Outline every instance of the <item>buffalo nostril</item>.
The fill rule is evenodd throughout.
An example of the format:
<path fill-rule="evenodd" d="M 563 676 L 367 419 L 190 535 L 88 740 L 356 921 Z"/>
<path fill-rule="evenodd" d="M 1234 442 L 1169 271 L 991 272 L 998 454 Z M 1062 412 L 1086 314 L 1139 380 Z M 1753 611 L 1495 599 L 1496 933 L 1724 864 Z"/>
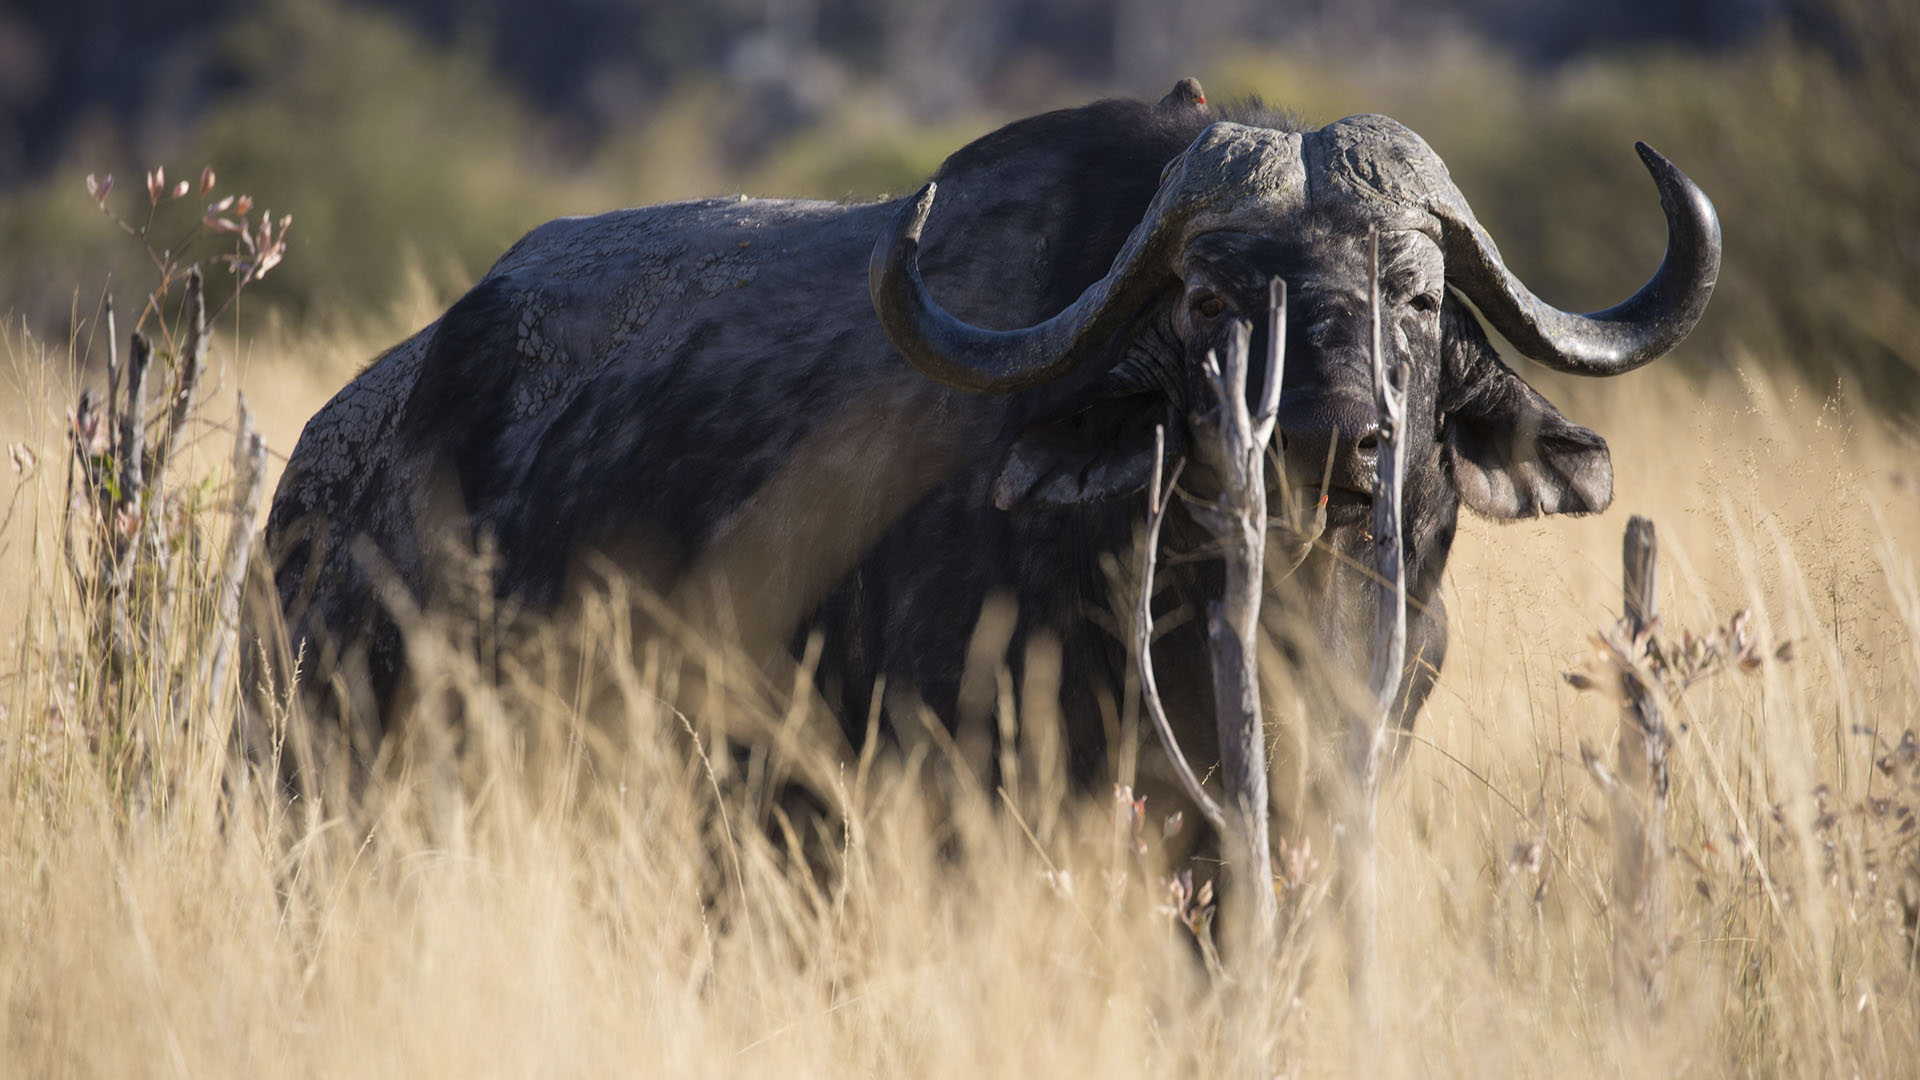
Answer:
<path fill-rule="evenodd" d="M 1356 448 L 1362 452 L 1374 452 L 1378 450 L 1380 443 L 1380 435 L 1376 428 L 1365 433 L 1356 442 Z"/>

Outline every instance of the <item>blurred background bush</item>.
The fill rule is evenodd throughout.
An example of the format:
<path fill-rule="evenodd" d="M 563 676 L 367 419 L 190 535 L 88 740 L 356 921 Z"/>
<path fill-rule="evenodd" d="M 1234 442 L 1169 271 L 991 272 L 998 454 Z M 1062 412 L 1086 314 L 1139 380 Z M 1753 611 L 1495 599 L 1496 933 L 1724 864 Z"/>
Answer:
<path fill-rule="evenodd" d="M 1396 115 L 1434 143 L 1515 268 L 1547 298 L 1577 309 L 1613 303 L 1645 277 L 1661 251 L 1661 221 L 1630 143 L 1641 138 L 1664 150 L 1716 198 L 1728 237 L 1721 293 L 1681 360 L 1698 371 L 1756 362 L 1799 373 L 1822 395 L 1837 387 L 1902 419 L 1920 410 L 1920 5 L 1898 0 L 1463 0 L 1444 7 L 1403 0 L 713 0 L 700 4 L 629 0 L 13 0 L 0 18 L 0 312 L 55 340 L 91 320 L 105 290 L 144 279 L 81 185 L 86 173 L 118 174 L 121 198 L 138 198 L 142 170 L 158 163 L 184 178 L 215 162 L 225 191 L 249 191 L 259 206 L 296 212 L 292 258 L 247 299 L 252 315 L 296 331 L 365 324 L 421 285 L 451 299 L 527 228 L 553 216 L 735 190 L 767 195 L 865 199 L 910 188 L 967 139 L 1013 117 L 1112 93 L 1155 98 L 1182 75 L 1197 75 L 1215 101 L 1253 92 L 1319 123 L 1362 110 Z"/>

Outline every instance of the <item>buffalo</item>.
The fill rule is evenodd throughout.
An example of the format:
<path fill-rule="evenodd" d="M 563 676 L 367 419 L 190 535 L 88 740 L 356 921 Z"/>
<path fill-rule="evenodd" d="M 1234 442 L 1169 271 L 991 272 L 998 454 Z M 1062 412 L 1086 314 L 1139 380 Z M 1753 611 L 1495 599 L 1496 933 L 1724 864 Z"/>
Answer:
<path fill-rule="evenodd" d="M 392 721 L 407 665 L 390 586 L 417 603 L 433 598 L 436 552 L 447 536 L 486 547 L 491 593 L 526 613 L 558 612 L 610 564 L 658 592 L 730 604 L 727 626 L 777 653 L 817 642 L 817 682 L 857 744 L 878 686 L 882 728 L 910 703 L 954 726 L 983 609 L 1004 615 L 1001 655 L 1017 667 L 1036 641 L 1058 649 L 1062 733 L 1073 777 L 1100 778 L 1129 685 L 1129 650 L 1112 568 L 1131 565 L 1155 454 L 1188 455 L 1205 357 L 1251 326 L 1253 352 L 1264 352 L 1271 282 L 1283 279 L 1290 294 L 1272 489 L 1280 503 L 1324 507 L 1324 532 L 1270 594 L 1283 655 L 1364 674 L 1373 607 L 1368 538 L 1379 431 L 1370 384 L 1369 243 L 1377 236 L 1382 346 L 1408 374 L 1403 521 L 1410 625 L 1397 722 L 1413 722 L 1447 654 L 1441 580 L 1461 507 L 1496 519 L 1602 511 L 1613 497 L 1606 441 L 1569 419 L 1503 362 L 1482 328 L 1482 318 L 1531 361 L 1563 372 L 1600 377 L 1630 371 L 1670 351 L 1700 319 L 1719 272 L 1720 230 L 1711 202 L 1668 160 L 1640 144 L 1668 222 L 1668 252 L 1653 278 L 1621 305 L 1581 316 L 1542 302 L 1508 268 L 1433 149 L 1395 120 L 1364 114 L 1312 129 L 1255 101 L 1215 110 L 1189 79 L 1159 102 L 1108 100 L 1016 121 L 957 150 L 915 196 L 874 203 L 719 198 L 555 220 L 527 233 L 440 319 L 379 357 L 308 422 L 279 484 L 267 529 L 279 601 L 311 684 L 334 689 L 364 751 Z M 1201 763 L 1216 757 L 1204 627 L 1174 618 L 1155 649 L 1161 690 L 1176 718 L 1205 718 L 1180 740 Z M 1203 610 L 1219 569 L 1200 556 L 1168 561 L 1156 611 Z M 1176 503 L 1161 544 L 1191 554 L 1198 535 Z"/>

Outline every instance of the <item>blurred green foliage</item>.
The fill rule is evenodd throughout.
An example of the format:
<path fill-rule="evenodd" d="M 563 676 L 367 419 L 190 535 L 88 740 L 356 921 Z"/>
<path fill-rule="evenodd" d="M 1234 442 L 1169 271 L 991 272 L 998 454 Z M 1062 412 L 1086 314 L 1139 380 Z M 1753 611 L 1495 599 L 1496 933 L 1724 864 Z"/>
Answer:
<path fill-rule="evenodd" d="M 1359 111 L 1388 112 L 1421 132 L 1439 150 L 1513 267 L 1546 299 L 1581 310 L 1608 305 L 1628 294 L 1656 264 L 1664 238 L 1651 187 L 1630 147 L 1637 138 L 1658 147 L 1704 186 L 1721 210 L 1728 248 L 1719 294 L 1681 361 L 1706 370 L 1754 361 L 1785 364 L 1825 388 L 1841 377 L 1863 398 L 1899 416 L 1920 412 L 1920 106 L 1912 68 L 1920 49 L 1920 14 L 1896 4 L 1836 0 L 1826 43 L 1816 50 L 1776 32 L 1722 53 L 1631 52 L 1536 69 L 1465 37 L 1369 52 L 1297 50 L 1224 55 L 1195 72 L 1216 100 L 1253 92 L 1318 122 Z M 854 86 L 814 121 L 767 141 L 743 161 L 728 136 L 753 120 L 751 100 L 717 82 L 687 82 L 630 125 L 583 150 L 502 87 L 477 49 L 433 47 L 392 19 L 352 6 L 281 0 L 233 23 L 217 45 L 239 91 L 217 98 L 189 128 L 134 151 L 112 134 L 76 141 L 69 168 L 0 202 L 0 306 L 53 333 L 73 306 L 90 313 L 106 273 L 142 280 L 80 184 L 87 171 L 120 173 L 119 199 L 138 199 L 140 171 L 162 161 L 181 177 L 212 161 L 226 191 L 250 191 L 257 205 L 294 212 L 293 257 L 257 294 L 300 326 L 387 310 L 412 265 L 451 297 L 526 229 L 553 216 L 735 190 L 771 195 L 858 199 L 909 189 L 963 142 L 1013 115 L 966 115 L 924 127 L 879 88 Z M 1065 105 L 1097 95 L 1057 90 L 1050 104 Z M 1164 86 L 1127 88 L 1155 98 Z"/>
<path fill-rule="evenodd" d="M 73 166 L 0 205 L 0 240 L 14 256 L 0 272 L 0 303 L 33 317 L 66 311 L 75 300 L 83 314 L 93 309 L 105 278 L 145 280 L 119 235 L 108 228 L 80 185 L 83 172 L 117 173 L 116 205 L 126 217 L 144 217 L 141 173 L 153 164 L 170 164 L 172 175 L 193 176 L 204 162 L 215 164 L 225 190 L 252 193 L 256 206 L 295 214 L 291 243 L 298 254 L 249 296 L 296 317 L 351 315 L 382 304 L 396 290 L 408 262 L 417 258 L 449 281 L 483 266 L 527 227 L 581 204 L 566 177 L 543 160 L 533 116 L 494 86 L 481 62 L 461 52 L 428 50 L 389 18 L 329 4 L 278 3 L 230 28 L 218 41 L 223 61 L 249 92 L 219 100 L 191 128 L 153 149 L 154 161 L 115 143 L 77 147 Z M 190 217 L 198 205 L 165 208 Z"/>

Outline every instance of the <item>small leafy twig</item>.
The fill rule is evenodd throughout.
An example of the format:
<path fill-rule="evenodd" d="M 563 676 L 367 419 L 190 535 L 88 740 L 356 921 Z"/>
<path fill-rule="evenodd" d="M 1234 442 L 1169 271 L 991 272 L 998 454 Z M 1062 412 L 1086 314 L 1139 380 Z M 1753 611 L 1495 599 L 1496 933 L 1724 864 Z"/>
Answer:
<path fill-rule="evenodd" d="M 130 676 L 144 669 L 146 681 L 133 700 L 145 700 L 157 725 L 179 711 L 185 686 L 194 681 L 221 694 L 237 652 L 238 619 L 253 542 L 253 522 L 264 491 L 266 449 L 242 400 L 236 421 L 231 528 L 217 564 L 196 568 L 183 555 L 194 550 L 194 494 L 171 491 L 169 481 L 208 392 L 206 372 L 212 325 L 242 292 L 285 259 L 291 216 L 261 211 L 253 221 L 253 200 L 245 194 L 217 198 L 175 235 L 162 236 L 167 204 L 214 194 L 218 179 L 208 166 L 197 181 L 168 182 L 164 167 L 147 172 L 145 213 L 124 217 L 112 206 L 113 177 L 87 176 L 86 188 L 107 220 L 137 242 L 155 271 L 155 281 L 129 336 L 131 348 L 122 364 L 112 296 L 106 297 L 107 397 L 84 389 L 69 414 L 67 507 L 62 525 L 62 554 L 88 607 L 89 649 L 104 653 L 99 693 L 124 695 Z M 176 667 L 161 660 L 171 654 L 164 635 L 175 632 L 176 598 L 183 589 L 212 587 L 213 624 L 200 656 Z M 223 300 L 212 303 L 200 260 L 226 264 L 235 281 Z M 209 239 L 231 244 L 226 251 L 206 251 Z M 176 308 L 171 295 L 184 281 L 184 292 Z"/>
<path fill-rule="evenodd" d="M 86 178 L 86 188 L 110 222 L 138 241 L 159 277 L 133 329 L 142 330 L 150 316 L 164 322 L 165 302 L 182 268 L 189 265 L 188 255 L 199 241 L 214 236 L 234 236 L 234 248 L 211 256 L 213 261 L 225 263 L 237 279 L 233 291 L 204 318 L 215 323 L 246 287 L 262 278 L 284 259 L 292 216 L 284 213 L 276 219 L 270 211 L 262 209 L 257 224 L 249 222 L 254 200 L 247 194 L 228 195 L 209 204 L 182 236 L 163 246 L 156 246 L 153 231 L 160 206 L 187 197 L 196 187 L 184 179 L 168 187 L 163 166 L 146 173 L 149 202 L 145 219 L 137 226 L 118 215 L 108 203 L 115 181 L 110 173 L 103 180 L 90 173 Z M 210 165 L 201 171 L 197 191 L 203 197 L 214 192 L 218 179 Z"/>
<path fill-rule="evenodd" d="M 1661 621 L 1657 616 L 1636 633 L 1626 619 L 1590 637 L 1597 658 L 1585 668 L 1563 672 L 1562 679 L 1578 690 L 1600 690 L 1611 683 L 1606 674 L 1631 674 L 1648 686 L 1657 688 L 1670 701 L 1677 701 L 1694 686 L 1719 673 L 1729 671 L 1748 676 L 1759 673 L 1768 662 L 1785 663 L 1794 659 L 1795 649 L 1790 639 L 1768 649 L 1753 632 L 1749 611 L 1736 611 L 1726 623 L 1701 636 L 1683 629 L 1678 639 L 1660 635 Z"/>
<path fill-rule="evenodd" d="M 1210 879 L 1195 887 L 1191 868 L 1183 868 L 1166 880 L 1167 901 L 1161 907 L 1162 912 L 1191 933 L 1201 950 L 1203 959 L 1210 976 L 1217 982 L 1225 980 L 1225 973 L 1211 930 L 1217 911 L 1213 883 Z"/>

